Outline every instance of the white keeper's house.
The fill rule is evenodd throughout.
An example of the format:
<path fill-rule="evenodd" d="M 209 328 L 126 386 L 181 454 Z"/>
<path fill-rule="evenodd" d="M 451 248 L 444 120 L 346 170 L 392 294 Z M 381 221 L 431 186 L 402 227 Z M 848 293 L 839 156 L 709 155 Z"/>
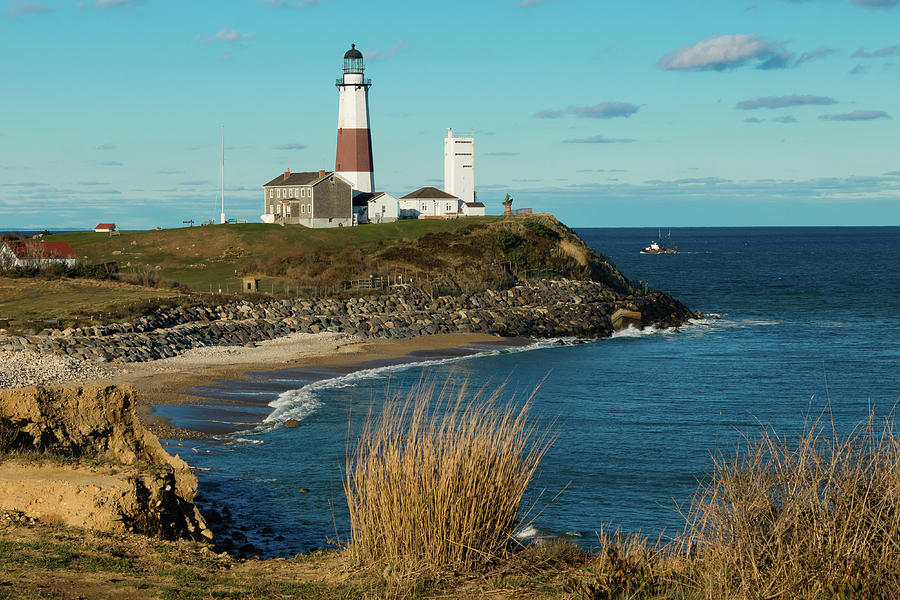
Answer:
<path fill-rule="evenodd" d="M 418 189 L 404 196 L 399 199 L 399 216 L 406 219 L 443 218 L 454 218 L 460 215 L 460 199 L 453 195 L 433 187 L 427 186 Z"/>

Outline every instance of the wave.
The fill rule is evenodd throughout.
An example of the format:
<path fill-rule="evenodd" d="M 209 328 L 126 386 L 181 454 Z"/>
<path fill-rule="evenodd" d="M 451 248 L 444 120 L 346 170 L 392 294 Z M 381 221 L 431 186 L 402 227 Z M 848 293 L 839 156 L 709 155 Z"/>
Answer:
<path fill-rule="evenodd" d="M 233 434 L 227 434 L 219 436 L 213 436 L 217 439 L 224 441 L 226 446 L 233 446 L 250 445 L 263 444 L 262 440 L 248 438 L 239 436 L 238 433 L 251 433 L 249 432 L 240 432 Z"/>
<path fill-rule="evenodd" d="M 627 328 L 616 331 L 612 334 L 611 339 L 634 338 L 638 338 L 660 334 L 669 334 L 675 332 L 675 328 L 665 328 L 661 329 L 651 325 L 641 328 L 637 328 L 632 323 Z"/>
<path fill-rule="evenodd" d="M 315 413 L 323 404 L 317 394 L 322 390 L 354 387 L 364 380 L 387 379 L 399 372 L 426 367 L 451 364 L 475 358 L 505 354 L 511 354 L 584 342 L 576 338 L 555 338 L 534 342 L 525 346 L 507 347 L 477 352 L 467 355 L 389 365 L 356 371 L 336 377 L 317 381 L 303 386 L 297 389 L 285 391 L 269 404 L 273 410 L 261 423 L 250 429 L 223 435 L 222 439 L 241 439 L 234 436 L 263 434 L 283 426 L 284 422 L 290 419 L 301 421 Z"/>

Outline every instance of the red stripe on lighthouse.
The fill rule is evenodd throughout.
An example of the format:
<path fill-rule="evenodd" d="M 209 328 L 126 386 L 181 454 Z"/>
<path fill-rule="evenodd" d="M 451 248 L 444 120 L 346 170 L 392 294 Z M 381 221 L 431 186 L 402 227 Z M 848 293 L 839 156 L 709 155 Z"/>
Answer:
<path fill-rule="evenodd" d="M 339 128 L 337 138 L 336 165 L 335 172 L 373 172 L 373 165 L 371 135 L 369 129 L 353 129 Z"/>

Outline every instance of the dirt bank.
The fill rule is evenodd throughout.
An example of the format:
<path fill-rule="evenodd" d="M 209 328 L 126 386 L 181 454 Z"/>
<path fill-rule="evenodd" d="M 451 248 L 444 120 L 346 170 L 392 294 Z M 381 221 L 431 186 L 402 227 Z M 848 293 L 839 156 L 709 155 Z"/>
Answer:
<path fill-rule="evenodd" d="M 156 437 L 141 424 L 135 412 L 135 393 L 131 387 L 96 386 L 56 389 L 36 387 L 0 391 L 0 510 L 20 510 L 30 517 L 106 531 L 134 531 L 168 538 L 209 539 L 213 536 L 193 504 L 198 482 L 184 461 L 165 452 Z"/>

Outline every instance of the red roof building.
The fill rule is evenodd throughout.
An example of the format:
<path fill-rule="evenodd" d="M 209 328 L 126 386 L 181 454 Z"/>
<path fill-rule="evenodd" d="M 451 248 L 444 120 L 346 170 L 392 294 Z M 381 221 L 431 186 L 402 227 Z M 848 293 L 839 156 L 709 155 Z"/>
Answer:
<path fill-rule="evenodd" d="M 15 241 L 4 243 L 0 248 L 0 268 L 29 267 L 45 268 L 57 264 L 64 264 L 71 267 L 75 265 L 77 256 L 69 243 L 60 241 Z"/>
<path fill-rule="evenodd" d="M 113 223 L 101 223 L 96 226 L 94 230 L 96 232 L 110 232 L 115 231 L 119 228 Z"/>

